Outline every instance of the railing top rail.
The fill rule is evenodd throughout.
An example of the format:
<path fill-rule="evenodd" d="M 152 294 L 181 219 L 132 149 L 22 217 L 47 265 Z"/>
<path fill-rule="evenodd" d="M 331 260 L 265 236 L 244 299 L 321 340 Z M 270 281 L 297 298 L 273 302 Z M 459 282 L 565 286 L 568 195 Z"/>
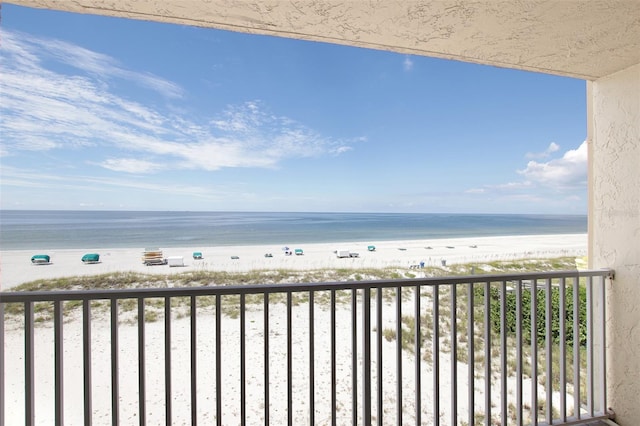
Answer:
<path fill-rule="evenodd" d="M 142 298 L 223 295 L 278 293 L 338 290 L 351 290 L 399 287 L 432 286 L 437 285 L 455 285 L 459 284 L 554 279 L 576 277 L 613 277 L 613 269 L 600 269 L 598 270 L 578 270 L 476 275 L 436 277 L 404 279 L 369 280 L 342 282 L 322 282 L 286 284 L 256 284 L 246 285 L 150 288 L 111 289 L 107 290 L 70 290 L 0 292 L 0 303 L 11 303 L 31 301 L 85 300 Z"/>
<path fill-rule="evenodd" d="M 358 290 L 368 288 L 406 287 L 466 284 L 472 282 L 476 283 L 514 281 L 523 281 L 559 278 L 596 276 L 609 277 L 613 276 L 613 271 L 609 269 L 577 271 L 579 270 L 562 271 L 535 272 L 504 274 L 490 274 L 421 278 L 335 282 L 280 284 L 260 284 L 221 286 L 209 286 L 119 289 L 101 290 L 65 290 L 0 292 L 0 302 L 8 303 L 32 301 L 81 300 L 112 299 L 125 299 L 141 297 L 149 298 L 158 297 L 203 296 L 239 294 L 283 293 L 292 292 L 338 290 Z"/>

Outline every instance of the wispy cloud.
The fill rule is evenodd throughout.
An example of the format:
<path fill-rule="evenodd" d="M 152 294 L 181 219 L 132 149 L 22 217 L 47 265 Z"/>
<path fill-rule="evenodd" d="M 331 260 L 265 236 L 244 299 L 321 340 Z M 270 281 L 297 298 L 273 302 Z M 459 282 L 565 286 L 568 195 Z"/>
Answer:
<path fill-rule="evenodd" d="M 411 71 L 413 68 L 414 64 L 412 60 L 409 56 L 405 56 L 403 63 L 403 69 L 406 71 Z"/>
<path fill-rule="evenodd" d="M 99 165 L 104 168 L 115 171 L 123 171 L 128 173 L 143 174 L 159 171 L 163 168 L 155 163 L 147 161 L 129 158 L 121 158 L 117 159 L 113 158 L 104 161 Z"/>
<path fill-rule="evenodd" d="M 63 41 L 41 39 L 27 34 L 3 31 L 3 77 L 0 81 L 1 96 L 0 111 L 4 118 L 0 123 L 0 131 L 3 135 L 3 146 L 0 155 L 7 156 L 25 151 L 72 150 L 81 154 L 88 149 L 86 163 L 114 172 L 135 173 L 151 173 L 159 170 L 184 169 L 216 170 L 229 167 L 275 168 L 285 159 L 339 154 L 348 151 L 352 141 L 328 138 L 294 120 L 271 112 L 261 101 L 251 101 L 238 105 L 231 105 L 213 117 L 201 117 L 180 103 L 185 90 L 173 82 L 151 74 L 127 69 L 111 57 Z M 117 87 L 120 82 L 151 90 L 171 103 L 168 109 L 119 94 Z"/>

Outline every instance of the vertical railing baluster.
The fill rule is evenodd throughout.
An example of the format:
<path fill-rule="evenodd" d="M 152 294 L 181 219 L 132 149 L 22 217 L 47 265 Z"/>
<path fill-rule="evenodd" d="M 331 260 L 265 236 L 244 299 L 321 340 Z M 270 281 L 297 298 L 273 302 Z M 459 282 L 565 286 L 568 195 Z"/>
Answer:
<path fill-rule="evenodd" d="M 292 357 L 292 292 L 287 292 L 286 296 L 287 328 L 287 405 L 287 425 L 292 426 L 293 406 L 293 391 L 292 389 L 293 385 L 292 372 L 293 368 Z"/>
<path fill-rule="evenodd" d="M 566 338 L 566 282 L 565 278 L 560 278 L 559 297 L 559 321 L 560 319 L 559 330 L 559 362 L 560 390 L 560 420 L 566 423 L 567 415 L 567 387 L 566 383 L 567 379 L 566 364 L 566 345 L 567 347 Z"/>
<path fill-rule="evenodd" d="M 377 287 L 377 312 L 376 316 L 377 332 L 377 403 L 377 423 L 380 425 L 384 423 L 383 414 L 383 382 L 382 378 L 383 374 L 383 364 L 382 341 L 383 336 L 382 307 L 383 287 Z"/>
<path fill-rule="evenodd" d="M 475 351 L 474 338 L 475 334 L 474 313 L 474 284 L 472 281 L 468 286 L 467 300 L 468 299 L 467 307 L 468 325 L 467 323 L 468 345 L 468 425 L 475 425 Z"/>
<path fill-rule="evenodd" d="M 337 395 L 336 374 L 336 290 L 330 290 L 330 324 L 331 368 L 331 422 L 332 426 L 336 426 L 337 422 L 336 416 L 337 412 L 336 395 Z"/>
<path fill-rule="evenodd" d="M 507 359 L 508 355 L 507 338 L 506 308 L 507 302 L 506 298 L 507 294 L 507 283 L 503 280 L 501 284 L 500 295 L 500 346 L 501 352 L 500 356 L 501 374 L 501 425 L 507 425 L 507 415 L 508 403 L 507 384 L 508 370 Z"/>
<path fill-rule="evenodd" d="M 85 426 L 90 426 L 92 423 L 92 377 L 91 354 L 91 316 L 90 299 L 85 299 L 83 302 L 83 359 L 84 381 L 84 422 Z"/>
<path fill-rule="evenodd" d="M 241 423 L 242 426 L 246 425 L 246 318 L 245 305 L 246 301 L 244 292 L 240 296 L 240 401 Z"/>
<path fill-rule="evenodd" d="M 537 279 L 533 279 L 531 282 L 530 292 L 531 298 L 530 317 L 531 315 L 531 329 L 530 333 L 531 341 L 531 352 L 532 350 L 531 360 L 532 364 L 531 369 L 531 417 L 533 425 L 538 423 L 538 360 L 537 323 L 537 312 L 538 308 L 537 303 Z"/>
<path fill-rule="evenodd" d="M 524 421 L 523 416 L 523 353 L 522 349 L 523 343 L 523 338 L 522 334 L 523 328 L 522 319 L 523 321 L 522 302 L 522 280 L 518 280 L 516 283 L 516 374 L 517 378 L 516 387 L 516 407 L 517 411 L 516 416 L 517 426 L 522 426 Z"/>
<path fill-rule="evenodd" d="M 552 341 L 553 343 L 552 328 L 553 313 L 552 310 L 552 291 L 551 280 L 547 278 L 545 285 L 545 324 L 546 328 L 545 345 L 545 355 L 546 371 L 545 388 L 546 398 L 545 411 L 546 423 L 551 424 L 552 419 L 553 397 L 553 376 L 552 368 L 553 364 L 552 355 Z"/>
<path fill-rule="evenodd" d="M 603 414 L 606 414 L 608 409 L 607 404 L 607 398 L 606 365 L 606 290 L 606 277 L 595 278 L 600 282 L 600 293 L 601 315 L 599 325 L 601 333 L 601 351 L 600 355 L 601 359 L 600 367 L 601 379 L 601 390 L 600 394 L 601 398 L 600 404 Z"/>
<path fill-rule="evenodd" d="M 314 298 L 315 292 L 310 290 L 309 295 L 309 416 L 311 425 L 315 425 L 315 318 L 314 311 L 315 303 Z"/>
<path fill-rule="evenodd" d="M 415 285 L 415 299 L 414 303 L 415 307 L 414 316 L 415 328 L 414 335 L 415 357 L 415 407 L 416 425 L 421 425 L 421 378 L 421 346 L 422 342 L 421 335 L 421 285 Z"/>
<path fill-rule="evenodd" d="M 54 369 L 55 397 L 55 419 L 56 425 L 64 425 L 64 388 L 63 371 L 64 361 L 63 356 L 64 352 L 63 345 L 63 302 L 57 299 L 54 303 L 54 331 L 55 351 L 54 360 L 55 364 Z"/>
<path fill-rule="evenodd" d="M 371 424 L 371 308 L 370 303 L 371 291 L 369 287 L 366 287 L 363 291 L 363 317 L 362 328 L 363 332 L 362 349 L 362 357 L 363 361 L 362 368 L 362 382 L 363 390 L 362 394 L 363 418 L 363 423 L 367 425 Z"/>
<path fill-rule="evenodd" d="M 217 294 L 216 297 L 215 308 L 216 326 L 215 330 L 216 350 L 216 372 L 215 376 L 216 386 L 216 420 L 218 426 L 222 426 L 222 420 L 223 416 L 222 407 L 222 380 L 221 376 L 222 372 L 222 346 L 221 329 L 222 323 L 221 300 L 221 295 Z"/>
<path fill-rule="evenodd" d="M 111 327 L 110 331 L 111 337 L 111 403 L 112 411 L 111 415 L 112 419 L 112 426 L 117 426 L 120 424 L 119 417 L 119 330 L 118 307 L 119 300 L 116 298 L 112 298 L 110 305 L 110 315 Z"/>
<path fill-rule="evenodd" d="M 491 402 L 491 384 L 492 380 L 491 355 L 491 305 L 490 282 L 486 281 L 484 287 L 484 340 L 485 360 L 484 364 L 485 368 L 484 374 L 485 392 L 485 425 L 490 426 L 492 421 Z"/>
<path fill-rule="evenodd" d="M 190 298 L 190 349 L 191 385 L 190 393 L 191 405 L 191 426 L 197 426 L 197 347 L 197 298 L 193 294 Z"/>
<path fill-rule="evenodd" d="M 594 404 L 593 397 L 594 393 L 593 372 L 593 354 L 594 350 L 593 331 L 593 306 L 592 283 L 591 277 L 587 277 L 586 288 L 586 318 L 587 340 L 587 364 L 586 368 L 587 380 L 586 386 L 587 406 L 587 410 L 590 417 L 593 417 L 594 413 Z"/>
<path fill-rule="evenodd" d="M 398 286 L 396 289 L 396 370 L 397 368 L 396 375 L 397 376 L 396 383 L 396 397 L 397 425 L 403 425 L 403 374 L 402 361 L 403 357 L 402 338 L 403 331 L 402 326 L 402 287 Z"/>
<path fill-rule="evenodd" d="M 269 414 L 270 412 L 269 375 L 269 313 L 269 293 L 265 293 L 264 296 L 264 345 L 264 394 L 265 406 L 264 405 L 265 426 L 270 424 Z"/>
<path fill-rule="evenodd" d="M 25 302 L 24 306 L 25 312 L 25 387 L 25 426 L 33 426 L 35 423 L 34 385 L 34 367 L 35 369 L 34 354 L 34 302 Z M 86 407 L 86 386 L 85 388 L 85 409 Z"/>
<path fill-rule="evenodd" d="M 139 422 L 140 426 L 146 426 L 146 373 L 145 356 L 146 352 L 145 343 L 145 299 L 139 296 L 138 301 L 138 369 L 139 391 Z"/>
<path fill-rule="evenodd" d="M 172 329 L 171 325 L 172 321 L 171 314 L 171 297 L 166 296 L 164 302 L 165 307 L 164 318 L 164 330 L 165 336 L 164 341 L 165 363 L 165 421 L 167 425 L 172 424 L 172 358 L 171 353 L 172 333 Z"/>
<path fill-rule="evenodd" d="M 581 376 L 580 378 L 581 367 L 580 363 L 581 361 L 580 352 L 581 348 L 580 335 L 580 320 L 579 316 L 580 310 L 580 280 L 579 276 L 576 276 L 573 281 L 573 292 L 572 296 L 573 302 L 573 374 L 574 402 L 574 415 L 577 419 L 581 419 Z"/>
<path fill-rule="evenodd" d="M 440 320 L 439 299 L 439 285 L 437 284 L 432 287 L 433 317 L 433 338 L 432 342 L 433 360 L 433 413 L 434 418 L 433 421 L 434 426 L 439 426 L 440 422 L 440 341 L 439 324 Z"/>
<path fill-rule="evenodd" d="M 351 305 L 352 339 L 351 346 L 352 344 L 352 425 L 358 425 L 358 420 L 357 399 L 358 401 L 357 392 L 358 387 L 357 384 L 357 289 L 352 289 Z"/>
<path fill-rule="evenodd" d="M 458 344 L 457 321 L 457 284 L 453 283 L 450 287 L 451 305 L 451 331 L 452 335 L 451 340 L 451 415 L 451 425 L 458 425 L 458 392 L 457 388 L 458 378 L 458 359 L 457 361 L 458 353 Z"/>
<path fill-rule="evenodd" d="M 5 344 L 4 340 L 5 326 L 5 304 L 0 301 L 0 426 L 5 426 L 6 415 L 5 396 L 6 395 L 5 390 Z"/>

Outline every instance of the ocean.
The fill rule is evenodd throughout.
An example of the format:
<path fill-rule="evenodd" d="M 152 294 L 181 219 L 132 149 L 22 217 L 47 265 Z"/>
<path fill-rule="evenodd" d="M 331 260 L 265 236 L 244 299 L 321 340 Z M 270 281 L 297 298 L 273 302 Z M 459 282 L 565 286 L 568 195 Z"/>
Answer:
<path fill-rule="evenodd" d="M 362 213 L 216 212 L 136 211 L 63 211 L 1 210 L 0 215 L 0 250 L 86 249 L 103 248 L 192 247 L 247 245 L 291 245 L 304 243 L 357 242 L 374 243 L 378 241 L 431 239 L 471 237 L 587 233 L 587 215 L 430 214 Z"/>

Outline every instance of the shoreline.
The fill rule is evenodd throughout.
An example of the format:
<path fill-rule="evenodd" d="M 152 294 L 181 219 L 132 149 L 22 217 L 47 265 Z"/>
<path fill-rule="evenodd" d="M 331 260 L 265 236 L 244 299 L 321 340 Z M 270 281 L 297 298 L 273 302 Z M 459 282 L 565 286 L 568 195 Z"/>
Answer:
<path fill-rule="evenodd" d="M 172 267 L 166 264 L 147 266 L 141 261 L 145 247 L 136 248 L 32 250 L 0 250 L 0 290 L 7 291 L 21 284 L 36 280 L 60 278 L 80 275 L 85 276 L 119 272 L 133 272 L 155 274 L 169 274 L 198 271 L 224 271 L 240 273 L 255 270 L 312 270 L 341 268 L 360 269 L 371 268 L 378 269 L 390 267 L 407 268 L 416 267 L 422 263 L 428 267 L 467 263 L 484 263 L 492 261 L 573 256 L 579 257 L 587 254 L 587 234 L 557 234 L 410 240 L 321 243 L 290 245 L 290 250 L 303 249 L 303 255 L 286 255 L 282 247 L 274 245 L 261 245 L 202 247 L 159 247 L 164 258 L 182 258 L 183 266 Z M 31 255 L 46 254 L 51 256 L 51 264 L 31 264 Z M 84 264 L 81 260 L 82 256 L 89 253 L 99 253 L 100 263 Z M 358 253 L 358 257 L 338 258 L 335 253 L 336 249 Z M 202 252 L 202 259 L 193 259 L 193 252 Z M 370 245 L 375 246 L 375 251 L 367 250 Z M 269 252 L 273 257 L 264 257 Z"/>

